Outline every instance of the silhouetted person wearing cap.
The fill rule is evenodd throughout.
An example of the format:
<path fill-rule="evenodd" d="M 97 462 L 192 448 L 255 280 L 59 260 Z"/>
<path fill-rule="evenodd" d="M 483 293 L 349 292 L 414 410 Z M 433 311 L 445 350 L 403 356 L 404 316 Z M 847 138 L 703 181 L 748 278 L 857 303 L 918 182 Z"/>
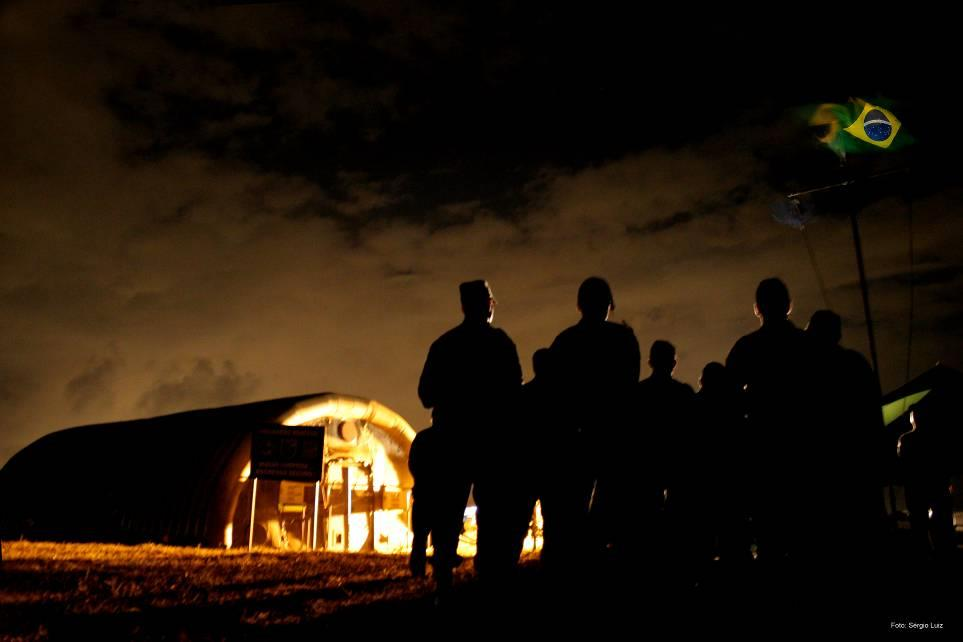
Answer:
<path fill-rule="evenodd" d="M 819 450 L 814 454 L 813 469 L 820 473 L 812 476 L 814 494 L 825 528 L 815 535 L 815 544 L 823 550 L 817 552 L 827 559 L 851 562 L 870 561 L 859 558 L 872 554 L 879 546 L 884 509 L 882 492 L 887 448 L 881 409 L 881 395 L 877 378 L 866 359 L 859 353 L 839 345 L 842 334 L 841 317 L 830 310 L 820 310 L 812 315 L 805 332 L 812 340 L 813 353 L 818 370 L 816 380 L 818 404 L 827 410 L 820 414 L 813 433 L 818 434 Z"/>
<path fill-rule="evenodd" d="M 667 497 L 671 506 L 678 505 L 676 524 L 687 514 L 683 509 L 687 499 L 672 497 L 674 489 L 682 490 L 682 484 L 686 481 L 680 470 L 689 457 L 691 424 L 695 393 L 689 385 L 674 379 L 672 375 L 677 364 L 675 347 L 669 341 L 657 340 L 650 347 L 648 364 L 652 371 L 650 376 L 638 383 L 635 390 L 634 409 L 639 416 L 638 425 L 630 435 L 633 449 L 645 459 L 639 470 L 630 471 L 638 478 L 627 477 L 623 483 L 637 487 L 639 509 L 636 514 L 637 524 L 624 523 L 620 531 L 627 549 L 633 537 L 641 538 L 643 557 L 660 556 L 665 534 L 664 510 Z M 680 543 L 679 537 L 673 537 L 668 541 Z M 683 526 L 682 532 L 689 534 Z"/>
<path fill-rule="evenodd" d="M 464 512 L 472 485 L 476 484 L 475 499 L 478 506 L 479 536 L 476 569 L 486 556 L 484 537 L 485 519 L 484 485 L 486 476 L 491 480 L 491 454 L 496 435 L 504 422 L 512 416 L 511 408 L 520 389 L 522 375 L 515 345 L 505 332 L 491 326 L 496 302 L 486 281 L 478 280 L 460 284 L 460 292 L 464 321 L 438 338 L 430 348 L 419 383 L 418 392 L 424 407 L 432 409 L 433 426 L 445 435 L 446 459 L 456 465 L 449 466 L 447 484 L 452 490 L 441 509 L 442 515 L 432 535 L 435 552 L 434 571 L 439 590 L 444 591 L 450 584 Z"/>
<path fill-rule="evenodd" d="M 590 277 L 579 286 L 577 302 L 581 320 L 558 335 L 551 346 L 557 378 L 555 382 L 557 403 L 566 409 L 565 419 L 557 428 L 559 458 L 571 471 L 565 487 L 558 489 L 554 518 L 559 527 L 555 532 L 562 536 L 550 552 L 557 561 L 579 563 L 594 544 L 613 544 L 613 531 L 627 489 L 620 488 L 626 460 L 617 453 L 620 440 L 630 429 L 627 425 L 629 400 L 640 373 L 640 354 L 638 342 L 631 328 L 626 325 L 609 322 L 608 317 L 616 306 L 608 283 L 600 277 Z M 588 527 L 590 501 L 592 517 L 597 532 L 590 533 Z"/>
<path fill-rule="evenodd" d="M 749 472 L 751 476 L 752 518 L 759 558 L 775 563 L 805 551 L 809 530 L 815 527 L 811 512 L 804 509 L 812 503 L 805 486 L 814 472 L 809 465 L 816 445 L 811 433 L 817 419 L 812 350 L 807 336 L 788 319 L 792 306 L 788 290 L 781 280 L 769 277 L 757 286 L 754 310 L 761 323 L 760 328 L 738 340 L 729 353 L 726 364 L 736 386 L 743 390 L 751 443 Z"/>

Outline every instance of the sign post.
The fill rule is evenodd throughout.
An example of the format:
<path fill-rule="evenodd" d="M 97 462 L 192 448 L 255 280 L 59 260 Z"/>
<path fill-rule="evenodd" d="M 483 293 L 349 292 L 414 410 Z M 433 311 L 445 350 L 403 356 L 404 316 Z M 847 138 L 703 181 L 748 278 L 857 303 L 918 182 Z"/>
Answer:
<path fill-rule="evenodd" d="M 346 552 L 350 550 L 349 542 L 350 540 L 350 518 L 353 508 L 351 484 L 351 468 L 345 465 L 342 469 L 342 483 L 345 490 L 346 508 L 343 524 L 344 533 L 343 536 L 343 548 Z"/>
<path fill-rule="evenodd" d="M 313 529 L 312 544 L 312 550 L 317 550 L 317 539 L 319 516 L 318 512 L 319 510 L 319 499 L 321 488 L 321 484 L 320 480 L 315 483 L 314 510 L 314 516 L 312 525 Z"/>
<path fill-rule="evenodd" d="M 251 510 L 249 532 L 249 550 L 253 549 L 253 540 L 255 521 L 255 512 L 257 492 L 257 477 L 252 477 L 253 484 L 252 493 Z"/>

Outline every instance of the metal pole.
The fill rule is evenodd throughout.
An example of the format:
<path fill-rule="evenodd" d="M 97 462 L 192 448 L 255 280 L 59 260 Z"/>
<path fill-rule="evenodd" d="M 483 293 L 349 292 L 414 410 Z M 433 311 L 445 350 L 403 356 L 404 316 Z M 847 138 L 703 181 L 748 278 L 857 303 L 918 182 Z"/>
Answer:
<path fill-rule="evenodd" d="M 319 515 L 319 499 L 321 482 L 318 480 L 315 485 L 314 511 L 313 520 L 313 525 L 312 550 L 317 550 L 317 539 Z"/>
<path fill-rule="evenodd" d="M 368 493 L 369 503 L 367 516 L 368 528 L 368 537 L 366 543 L 368 552 L 375 552 L 375 500 L 374 481 L 372 468 L 369 465 L 366 469 L 368 480 Z"/>
<path fill-rule="evenodd" d="M 331 550 L 330 531 L 329 529 L 332 522 L 334 513 L 333 510 L 333 502 L 328 500 L 326 511 L 326 522 L 325 520 L 326 527 L 324 531 L 325 538 L 324 543 L 324 550 Z M 329 486 L 329 494 L 333 491 Z"/>
<path fill-rule="evenodd" d="M 866 278 L 857 213 L 853 212 L 851 216 L 852 229 L 864 309 L 864 313 L 867 325 L 870 352 L 874 371 L 879 382 L 879 367 L 872 319 L 869 301 L 868 286 Z"/>
<path fill-rule="evenodd" d="M 343 543 L 345 551 L 349 551 L 350 529 L 350 517 L 352 510 L 352 495 L 350 475 L 350 465 L 344 465 L 343 470 L 342 477 L 346 500 L 346 509 L 344 517 L 344 541 Z"/>
<path fill-rule="evenodd" d="M 255 513 L 257 490 L 257 478 L 255 477 L 253 480 L 251 510 L 249 532 L 249 552 L 253 547 L 253 540 L 255 520 Z"/>

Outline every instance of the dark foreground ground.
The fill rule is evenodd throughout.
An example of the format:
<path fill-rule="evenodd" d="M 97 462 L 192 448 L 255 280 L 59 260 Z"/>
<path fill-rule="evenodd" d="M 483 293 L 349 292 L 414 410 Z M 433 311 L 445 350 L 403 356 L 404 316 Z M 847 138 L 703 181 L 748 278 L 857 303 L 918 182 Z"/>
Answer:
<path fill-rule="evenodd" d="M 547 574 L 536 560 L 526 561 L 515 578 L 489 586 L 478 582 L 467 568 L 459 572 L 453 594 L 440 603 L 433 597 L 431 581 L 410 579 L 403 557 L 353 554 L 219 551 L 168 547 L 5 542 L 0 580 L 0 640 L 319 640 L 336 635 L 462 639 L 552 635 L 631 638 L 729 634 L 774 639 L 800 632 L 829 636 L 844 632 L 866 636 L 939 634 L 961 638 L 963 618 L 963 575 L 959 560 L 937 562 L 910 558 L 899 545 L 891 548 L 885 564 L 857 572 L 841 568 L 768 568 L 755 564 L 736 570 L 712 567 L 696 583 L 682 580 L 677 572 L 623 563 L 598 566 L 580 576 Z"/>

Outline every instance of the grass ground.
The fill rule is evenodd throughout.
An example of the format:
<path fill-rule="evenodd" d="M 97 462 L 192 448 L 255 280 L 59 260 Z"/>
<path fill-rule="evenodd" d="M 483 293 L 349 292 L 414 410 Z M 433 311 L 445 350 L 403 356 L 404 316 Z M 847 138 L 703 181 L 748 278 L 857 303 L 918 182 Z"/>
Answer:
<path fill-rule="evenodd" d="M 828 636 L 841 629 L 871 637 L 887 632 L 899 635 L 924 626 L 959 638 L 963 606 L 959 563 L 913 562 L 897 557 L 870 576 L 848 576 L 833 569 L 772 572 L 760 566 L 733 574 L 712 569 L 695 584 L 654 568 L 619 564 L 578 576 L 547 576 L 535 561 L 528 561 L 511 581 L 492 586 L 477 583 L 468 569 L 459 569 L 454 592 L 444 604 L 435 604 L 430 580 L 411 579 L 402 556 L 328 553 L 290 553 L 271 550 L 229 551 L 146 545 L 137 546 L 4 542 L 0 584 L 0 640 L 317 640 L 345 633 L 367 639 L 384 636 L 452 639 L 561 633 L 599 639 L 630 630 L 634 637 L 681 637 L 728 634 L 778 639 L 803 631 Z"/>
<path fill-rule="evenodd" d="M 86 639 L 225 639 L 252 637 L 276 627 L 290 627 L 324 621 L 329 616 L 376 603 L 400 603 L 424 599 L 431 594 L 431 582 L 409 578 L 405 559 L 399 556 L 323 553 L 283 553 L 272 550 L 228 551 L 148 545 L 71 544 L 4 542 L 0 584 L 0 635 L 7 639 L 37 640 L 79 638 L 81 633 L 91 633 Z"/>

